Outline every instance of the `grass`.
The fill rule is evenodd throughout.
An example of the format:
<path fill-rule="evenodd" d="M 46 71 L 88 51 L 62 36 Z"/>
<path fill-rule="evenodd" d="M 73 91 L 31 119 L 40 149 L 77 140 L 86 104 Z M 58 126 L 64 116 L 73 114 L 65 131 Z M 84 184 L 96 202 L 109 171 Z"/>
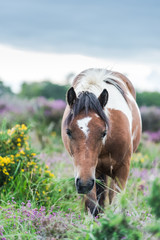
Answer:
<path fill-rule="evenodd" d="M 153 183 L 160 174 L 159 155 L 160 157 L 160 144 L 156 144 L 143 141 L 140 147 L 140 152 L 134 154 L 132 160 L 130 174 L 127 185 L 126 190 L 121 193 L 116 195 L 114 202 L 111 206 L 107 206 L 100 219 L 94 219 L 89 215 L 85 213 L 82 201 L 82 196 L 78 195 L 74 186 L 73 169 L 72 163 L 69 157 L 65 152 L 60 138 L 54 134 L 45 140 L 48 144 L 41 152 L 34 157 L 36 164 L 42 168 L 44 174 L 36 175 L 38 178 L 32 178 L 28 171 L 19 171 L 14 179 L 1 187 L 0 218 L 0 235 L 2 240 L 9 239 L 60 239 L 82 239 L 86 240 L 117 239 L 158 239 L 158 225 L 154 224 L 159 221 L 152 211 L 152 206 L 149 206 L 148 199 L 152 191 L 152 187 Z M 47 193 L 46 197 L 43 196 L 44 189 Z M 32 136 L 33 141 L 36 147 L 34 135 Z M 51 174 L 44 173 L 49 170 Z M 21 170 L 26 168 L 21 165 Z M 48 176 L 54 174 L 54 178 Z M 48 184 L 51 185 L 47 191 Z"/>

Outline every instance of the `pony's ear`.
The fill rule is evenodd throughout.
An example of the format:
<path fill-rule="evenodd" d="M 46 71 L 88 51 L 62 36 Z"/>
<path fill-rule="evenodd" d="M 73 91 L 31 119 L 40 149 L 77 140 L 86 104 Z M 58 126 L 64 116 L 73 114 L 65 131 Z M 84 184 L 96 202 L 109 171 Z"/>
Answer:
<path fill-rule="evenodd" d="M 105 88 L 100 95 L 98 99 L 102 107 L 103 108 L 104 108 L 108 101 L 108 92 Z"/>
<path fill-rule="evenodd" d="M 76 98 L 76 94 L 73 87 L 72 87 L 68 90 L 67 95 L 67 101 L 70 107 L 72 107 L 72 106 L 74 103 L 77 97 Z"/>

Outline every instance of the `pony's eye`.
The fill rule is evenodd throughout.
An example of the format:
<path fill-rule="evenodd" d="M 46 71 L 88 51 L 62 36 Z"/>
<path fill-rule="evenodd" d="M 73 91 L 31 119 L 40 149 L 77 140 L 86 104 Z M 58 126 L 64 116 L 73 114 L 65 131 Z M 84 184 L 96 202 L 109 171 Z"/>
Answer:
<path fill-rule="evenodd" d="M 107 132 L 106 130 L 102 133 L 101 137 L 102 135 L 102 139 L 103 138 L 106 136 Z"/>
<path fill-rule="evenodd" d="M 72 136 L 72 134 L 70 129 L 66 129 L 66 133 L 70 139 Z"/>

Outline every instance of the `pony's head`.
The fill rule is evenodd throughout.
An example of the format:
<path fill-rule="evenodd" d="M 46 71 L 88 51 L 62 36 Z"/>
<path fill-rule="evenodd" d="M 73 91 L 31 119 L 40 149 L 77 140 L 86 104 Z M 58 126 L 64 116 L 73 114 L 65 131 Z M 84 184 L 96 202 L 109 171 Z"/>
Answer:
<path fill-rule="evenodd" d="M 94 94 L 90 92 L 82 92 L 77 96 L 75 91 L 73 87 L 68 90 L 67 96 L 67 102 L 70 108 L 70 112 L 66 119 L 65 124 L 66 137 L 67 141 L 68 149 L 72 157 L 73 157 L 75 173 L 75 182 L 78 193 L 85 194 L 92 190 L 95 183 L 95 172 L 101 150 L 107 136 L 108 128 L 109 124 L 108 119 L 104 111 L 104 108 L 107 103 L 108 99 L 108 93 L 106 89 L 104 89 L 98 98 Z"/>

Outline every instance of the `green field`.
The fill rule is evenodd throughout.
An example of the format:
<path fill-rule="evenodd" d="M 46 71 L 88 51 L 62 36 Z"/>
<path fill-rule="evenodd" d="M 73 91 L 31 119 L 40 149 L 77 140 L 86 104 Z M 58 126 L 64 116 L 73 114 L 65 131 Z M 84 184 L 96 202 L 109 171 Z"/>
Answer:
<path fill-rule="evenodd" d="M 126 189 L 124 192 L 117 194 L 112 205 L 108 207 L 107 203 L 103 214 L 98 218 L 93 219 L 92 216 L 84 211 L 83 200 L 83 196 L 78 195 L 74 186 L 73 169 L 72 161 L 65 151 L 60 137 L 53 131 L 45 140 L 47 143 L 44 148 L 40 151 L 40 144 L 33 131 L 24 125 L 15 125 L 10 131 L 4 124 L 1 129 L 0 134 L 0 145 L 1 149 L 0 164 L 0 169 L 1 173 L 0 180 L 1 195 L 0 212 L 0 235 L 2 240 L 9 239 L 80 239 L 90 239 L 94 240 L 109 239 L 159 239 L 160 235 L 160 211 L 160 185 L 159 181 L 160 167 L 160 144 L 151 142 L 143 138 L 137 153 L 132 156 L 130 173 Z"/>

